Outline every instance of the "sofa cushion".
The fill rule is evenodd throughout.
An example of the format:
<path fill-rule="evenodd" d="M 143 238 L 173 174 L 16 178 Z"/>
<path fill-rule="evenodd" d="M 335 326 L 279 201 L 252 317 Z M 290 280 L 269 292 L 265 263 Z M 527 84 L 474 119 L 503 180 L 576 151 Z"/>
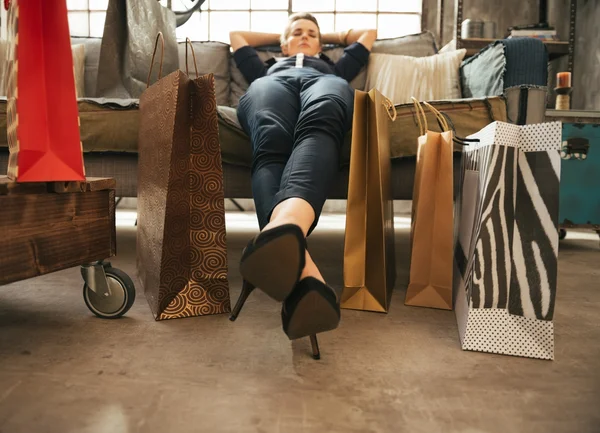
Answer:
<path fill-rule="evenodd" d="M 222 149 L 222 157 L 224 162 L 247 167 L 251 167 L 252 159 L 252 146 L 249 138 L 243 130 L 238 120 L 236 109 L 231 107 L 223 106 L 219 106 L 217 110 L 218 115 L 220 140 Z M 351 133 L 347 132 L 345 139 L 340 160 L 342 166 L 349 164 Z"/>
<path fill-rule="evenodd" d="M 76 91 L 76 96 L 79 98 L 83 98 L 85 95 L 85 45 L 81 44 L 72 46 L 72 54 L 73 60 L 74 76 Z"/>
<path fill-rule="evenodd" d="M 85 85 L 86 63 L 85 65 L 86 57 L 86 48 L 84 43 L 74 43 L 71 47 L 74 66 L 76 91 L 79 97 L 83 97 L 86 93 Z M 8 44 L 6 40 L 0 40 L 0 96 L 6 96 L 7 94 L 5 87 L 5 78 L 4 76 L 7 64 L 6 59 Z"/>
<path fill-rule="evenodd" d="M 198 69 L 200 74 L 212 72 L 215 76 L 215 87 L 217 103 L 225 105 L 229 103 L 230 85 L 231 80 L 228 61 L 229 61 L 230 51 L 229 45 L 218 42 L 192 42 L 198 65 Z M 96 96 L 96 88 L 98 69 L 102 38 L 71 37 L 71 41 L 72 45 L 84 44 L 85 48 L 85 97 L 92 98 Z M 179 67 L 185 71 L 185 42 L 179 42 L 178 49 Z M 194 70 L 190 53 L 189 58 L 190 73 L 193 74 Z"/>
<path fill-rule="evenodd" d="M 0 96 L 6 96 L 5 86 L 4 82 L 5 82 L 4 76 L 6 68 L 6 61 L 5 61 L 7 53 L 7 44 L 6 40 L 0 39 Z"/>
<path fill-rule="evenodd" d="M 429 102 L 446 116 L 457 137 L 466 137 L 480 130 L 493 121 L 507 121 L 506 100 L 502 97 L 491 97 L 489 98 L 467 99 Z M 419 135 L 419 129 L 413 103 L 396 105 L 397 117 L 395 121 L 390 123 L 390 157 L 394 159 L 415 156 L 417 152 L 417 139 Z M 434 114 L 430 110 L 425 109 L 429 130 L 440 131 Z M 454 151 L 460 151 L 462 146 L 455 144 Z"/>
<path fill-rule="evenodd" d="M 437 53 L 437 47 L 434 35 L 430 32 L 426 31 L 418 34 L 388 39 L 376 40 L 371 53 L 393 54 L 410 56 L 415 57 L 423 57 L 430 56 Z M 230 106 L 237 107 L 240 98 L 246 91 L 248 87 L 247 82 L 237 67 L 232 57 L 230 57 L 231 87 Z M 266 47 L 264 48 L 258 47 L 259 57 L 264 61 L 270 58 L 281 54 L 280 50 L 276 47 Z M 327 46 L 323 51 L 332 61 L 337 62 L 343 53 L 343 47 Z M 365 90 L 366 78 L 366 67 L 359 74 L 351 83 L 352 87 L 356 89 Z"/>
<path fill-rule="evenodd" d="M 71 37 L 71 45 L 84 45 L 85 53 L 85 71 L 84 76 L 85 90 L 84 97 L 93 98 L 96 94 L 96 86 L 100 53 L 101 43 L 101 38 Z"/>
<path fill-rule="evenodd" d="M 223 161 L 236 165 L 248 167 L 251 165 L 252 157 L 252 149 L 250 141 L 248 137 L 243 130 L 237 118 L 237 114 L 236 109 L 226 106 L 218 106 L 217 109 L 219 129 L 219 138 L 221 145 L 221 150 Z"/>
<path fill-rule="evenodd" d="M 139 101 L 135 99 L 122 99 L 91 98 L 78 101 L 79 114 L 81 126 L 80 131 L 84 152 L 91 152 L 113 151 L 118 152 L 137 152 L 137 146 L 139 122 Z"/>
<path fill-rule="evenodd" d="M 78 105 L 80 121 L 80 131 L 84 152 L 101 152 L 105 151 L 122 152 L 137 152 L 137 143 L 139 119 L 138 101 L 121 99 L 90 99 L 78 99 Z M 6 130 L 7 124 L 7 98 L 0 98 L 0 147 L 8 147 Z"/>
<path fill-rule="evenodd" d="M 212 72 L 215 78 L 215 92 L 218 105 L 228 105 L 229 103 L 231 78 L 229 64 L 230 49 L 229 45 L 219 42 L 192 42 L 197 63 L 198 71 L 200 75 Z M 185 59 L 186 42 L 178 42 L 179 68 L 184 71 L 186 70 Z M 193 57 L 190 51 L 188 55 L 189 73 L 190 77 L 194 77 L 195 72 L 193 64 Z"/>
<path fill-rule="evenodd" d="M 429 30 L 421 33 L 394 38 L 376 40 L 371 51 L 373 54 L 385 54 L 402 55 L 414 57 L 424 57 L 431 56 L 437 53 L 437 47 L 434 36 Z M 371 90 L 366 87 L 367 73 L 366 67 L 359 74 L 351 83 L 353 88 L 363 90 Z M 332 59 L 332 61 L 337 62 L 343 53 L 343 47 L 337 47 L 325 50 L 325 54 Z"/>
<path fill-rule="evenodd" d="M 431 101 L 433 105 L 448 116 L 455 129 L 457 136 L 464 137 L 476 132 L 493 121 L 507 121 L 506 102 L 501 96 L 488 98 L 441 101 Z M 241 127 L 234 108 L 218 106 L 219 127 L 223 158 L 225 162 L 251 167 L 252 153 L 250 140 Z M 417 150 L 417 141 L 419 130 L 412 103 L 396 105 L 397 117 L 396 122 L 390 122 L 390 155 L 392 159 L 416 156 Z M 351 134 L 349 131 L 345 138 L 340 160 L 342 166 L 348 166 L 350 157 Z M 434 115 L 427 110 L 426 115 L 431 129 L 436 131 L 437 125 Z M 460 151 L 458 144 L 454 150 Z"/>
<path fill-rule="evenodd" d="M 85 153 L 100 152 L 113 152 L 136 153 L 139 118 L 138 100 L 87 99 L 78 101 L 81 123 L 81 136 Z M 500 97 L 478 99 L 445 101 L 433 101 L 432 104 L 441 111 L 447 114 L 455 128 L 458 136 L 464 137 L 478 131 L 493 120 L 507 121 L 505 99 Z M 234 108 L 223 106 L 217 106 L 220 142 L 222 147 L 222 159 L 224 163 L 238 166 L 251 167 L 252 153 L 250 140 L 241 128 Z M 404 104 L 396 107 L 398 115 L 396 121 L 390 124 L 390 154 L 393 159 L 416 156 L 418 128 L 412 104 Z M 7 148 L 6 121 L 6 98 L 0 98 L 0 148 Z M 341 166 L 348 166 L 350 157 L 351 132 L 347 132 L 340 157 Z M 434 130 L 436 122 L 432 114 L 427 112 L 429 126 Z"/>

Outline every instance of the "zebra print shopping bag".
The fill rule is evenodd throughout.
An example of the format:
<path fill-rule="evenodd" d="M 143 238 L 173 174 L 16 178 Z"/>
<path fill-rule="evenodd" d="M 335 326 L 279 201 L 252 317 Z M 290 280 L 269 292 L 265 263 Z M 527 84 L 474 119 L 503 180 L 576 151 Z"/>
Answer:
<path fill-rule="evenodd" d="M 561 123 L 557 122 L 521 126 L 500 122 L 495 122 L 469 137 L 481 140 L 463 148 L 460 193 L 455 208 L 455 229 L 454 286 L 455 308 L 462 349 L 545 359 L 554 359 L 554 339 L 553 318 L 557 281 L 558 219 L 560 165 Z"/>

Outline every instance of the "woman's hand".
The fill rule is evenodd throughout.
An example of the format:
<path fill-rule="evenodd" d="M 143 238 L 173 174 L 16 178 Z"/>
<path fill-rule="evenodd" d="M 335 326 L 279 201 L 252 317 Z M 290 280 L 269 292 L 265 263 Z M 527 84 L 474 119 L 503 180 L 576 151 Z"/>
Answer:
<path fill-rule="evenodd" d="M 232 31 L 230 34 L 230 44 L 234 52 L 241 47 L 249 45 L 253 47 L 268 45 L 280 45 L 280 34 L 263 33 L 246 31 Z"/>
<path fill-rule="evenodd" d="M 324 34 L 322 36 L 322 43 L 327 44 L 350 45 L 355 42 L 359 42 L 363 45 L 370 51 L 377 37 L 377 29 L 348 29 L 350 30 Z"/>

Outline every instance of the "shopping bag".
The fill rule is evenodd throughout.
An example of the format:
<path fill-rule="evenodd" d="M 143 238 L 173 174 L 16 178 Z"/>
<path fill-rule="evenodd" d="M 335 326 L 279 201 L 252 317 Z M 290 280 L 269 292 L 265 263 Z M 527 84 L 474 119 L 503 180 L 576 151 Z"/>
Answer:
<path fill-rule="evenodd" d="M 502 122 L 494 122 L 470 137 L 481 141 L 466 146 L 462 155 L 460 192 L 456 207 L 455 221 L 457 234 L 454 259 L 454 300 L 460 338 L 462 349 L 546 359 L 554 359 L 554 340 L 553 317 L 557 280 L 558 225 L 560 166 L 561 124 L 557 122 L 519 126 Z"/>
<path fill-rule="evenodd" d="M 156 320 L 231 312 L 227 275 L 227 260 L 221 151 L 219 141 L 213 74 L 207 74 L 191 80 L 185 72 L 178 70 L 155 82 L 141 95 L 140 104 L 138 191 L 137 265 L 140 282 Z"/>
<path fill-rule="evenodd" d="M 101 47 L 96 88 L 96 97 L 129 99 L 127 98 L 139 98 L 146 87 L 146 79 L 150 66 L 147 61 L 152 52 L 155 38 L 158 32 L 162 32 L 165 42 L 165 52 L 163 60 L 163 70 L 166 75 L 177 70 L 179 66 L 176 33 L 176 18 L 174 12 L 163 6 L 155 0 L 110 0 L 108 4 Z"/>
<path fill-rule="evenodd" d="M 79 132 L 79 122 L 72 54 L 67 16 L 66 0 L 47 1 L 43 0 L 12 0 L 8 14 L 8 36 L 6 82 L 7 92 L 7 131 L 9 150 L 8 177 L 19 182 L 73 181 L 85 181 L 82 148 Z"/>
<path fill-rule="evenodd" d="M 443 132 L 437 132 L 429 129 L 426 116 L 420 103 L 413 98 L 420 132 L 416 165 L 412 204 L 410 277 L 405 300 L 406 305 L 452 310 L 453 225 L 453 134 L 444 116 L 430 104 L 425 103 L 436 116 Z"/>
<path fill-rule="evenodd" d="M 389 120 L 395 120 L 394 106 L 381 93 L 374 89 L 367 93 L 358 90 L 355 94 L 349 179 L 343 267 L 344 279 L 344 288 L 341 299 L 341 308 L 383 312 L 388 311 L 396 276 L 393 211 L 393 203 L 391 189 L 391 167 L 389 149 Z"/>

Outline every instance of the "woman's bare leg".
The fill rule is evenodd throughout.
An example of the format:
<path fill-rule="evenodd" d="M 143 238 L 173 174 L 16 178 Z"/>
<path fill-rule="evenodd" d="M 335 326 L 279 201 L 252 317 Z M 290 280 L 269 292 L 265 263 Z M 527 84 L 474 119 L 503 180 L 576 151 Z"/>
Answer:
<path fill-rule="evenodd" d="M 273 211 L 269 223 L 262 229 L 265 230 L 285 224 L 294 224 L 298 225 L 306 236 L 315 219 L 315 214 L 313 208 L 308 202 L 301 198 L 294 197 L 283 201 L 276 206 Z M 325 282 L 322 276 L 307 250 L 306 252 L 306 265 L 301 275 L 300 279 L 310 276 Z"/>

